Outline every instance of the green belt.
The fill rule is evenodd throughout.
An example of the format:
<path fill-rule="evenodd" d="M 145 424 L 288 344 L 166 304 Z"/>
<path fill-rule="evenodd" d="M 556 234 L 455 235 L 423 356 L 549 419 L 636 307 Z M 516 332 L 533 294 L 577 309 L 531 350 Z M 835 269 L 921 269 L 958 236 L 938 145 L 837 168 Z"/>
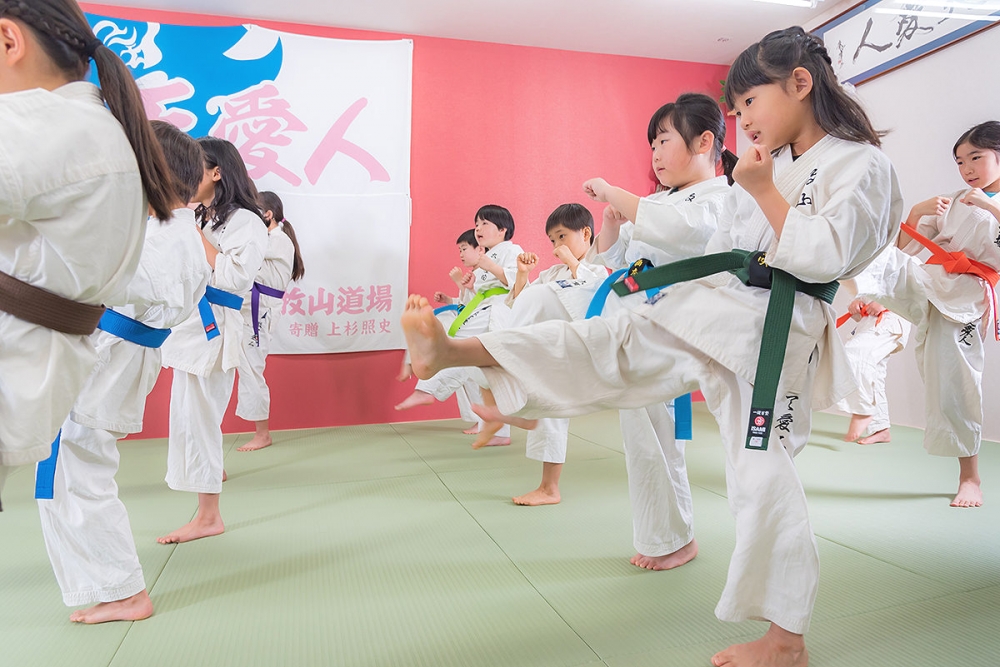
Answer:
<path fill-rule="evenodd" d="M 783 271 L 769 267 L 764 261 L 765 252 L 755 251 L 733 250 L 679 261 L 630 276 L 613 286 L 614 291 L 622 296 L 639 291 L 692 280 L 725 271 L 733 272 L 744 284 L 771 290 L 762 333 L 761 346 L 756 369 L 747 436 L 746 449 L 767 450 L 773 409 L 782 368 L 794 305 L 794 293 L 798 291 L 831 304 L 839 286 L 838 281 L 822 284 L 804 282 Z"/>
<path fill-rule="evenodd" d="M 452 323 L 448 330 L 448 335 L 453 338 L 459 329 L 485 299 L 499 295 L 507 294 L 509 289 L 501 287 L 495 287 L 484 291 L 478 292 L 462 309 L 456 318 Z"/>

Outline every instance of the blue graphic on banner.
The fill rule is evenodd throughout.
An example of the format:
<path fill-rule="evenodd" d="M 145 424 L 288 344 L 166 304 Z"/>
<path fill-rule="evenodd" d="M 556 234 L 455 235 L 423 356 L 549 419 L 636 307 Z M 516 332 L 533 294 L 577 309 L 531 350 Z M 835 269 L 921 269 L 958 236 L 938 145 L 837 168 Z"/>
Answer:
<path fill-rule="evenodd" d="M 87 18 L 98 38 L 124 61 L 140 84 L 148 104 L 158 104 L 160 113 L 149 113 L 150 117 L 168 120 L 188 131 L 194 137 L 207 136 L 218 119 L 222 110 L 209 108 L 209 100 L 216 97 L 227 97 L 276 78 L 282 67 L 283 53 L 280 38 L 269 53 L 257 59 L 250 60 L 236 59 L 225 54 L 250 32 L 243 26 L 213 27 L 182 26 L 142 22 L 87 14 Z M 91 76 L 97 84 L 93 67 Z"/>

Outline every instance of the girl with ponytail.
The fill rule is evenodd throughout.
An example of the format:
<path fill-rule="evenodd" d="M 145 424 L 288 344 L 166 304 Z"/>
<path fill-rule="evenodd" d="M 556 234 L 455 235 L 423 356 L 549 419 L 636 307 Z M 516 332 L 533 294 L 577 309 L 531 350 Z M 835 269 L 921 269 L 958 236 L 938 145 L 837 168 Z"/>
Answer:
<path fill-rule="evenodd" d="M 258 203 L 268 227 L 268 243 L 263 263 L 254 283 L 251 299 L 244 302 L 242 313 L 244 317 L 244 342 L 240 359 L 236 415 L 255 424 L 255 435 L 250 441 L 236 450 L 242 452 L 259 450 L 272 444 L 269 428 L 270 394 L 263 374 L 270 344 L 279 312 L 278 307 L 288 285 L 291 281 L 300 279 L 304 274 L 304 265 L 292 224 L 284 217 L 282 200 L 274 192 L 264 191 L 259 194 Z"/>
<path fill-rule="evenodd" d="M 103 313 L 103 305 L 122 305 L 122 293 L 136 269 L 144 237 L 147 207 L 161 220 L 170 219 L 174 183 L 144 112 L 138 89 L 123 62 L 96 38 L 75 0 L 0 0 L 0 149 L 0 335 L 5 342 L 0 351 L 0 488 L 7 467 L 30 463 L 49 457 L 52 443 L 96 360 L 90 337 Z M 84 81 L 92 59 L 95 63 L 102 89 Z"/>
<path fill-rule="evenodd" d="M 650 119 L 646 137 L 652 149 L 652 166 L 662 190 L 642 198 L 597 178 L 586 181 L 583 189 L 593 199 L 608 203 L 596 244 L 602 260 L 611 269 L 623 269 L 642 259 L 660 265 L 704 254 L 730 190 L 731 174 L 736 157 L 725 148 L 726 122 L 718 102 L 705 94 L 687 93 L 658 109 Z M 632 507 L 635 555 L 630 559 L 634 566 L 652 570 L 671 569 L 690 561 L 698 552 L 694 538 L 691 494 L 684 461 L 684 441 L 676 441 L 672 405 L 661 402 L 642 408 L 619 411 L 629 478 L 629 490 Z M 646 298 L 634 295 L 624 298 L 613 296 L 604 313 L 641 307 Z M 715 176 L 721 161 L 725 176 Z"/>

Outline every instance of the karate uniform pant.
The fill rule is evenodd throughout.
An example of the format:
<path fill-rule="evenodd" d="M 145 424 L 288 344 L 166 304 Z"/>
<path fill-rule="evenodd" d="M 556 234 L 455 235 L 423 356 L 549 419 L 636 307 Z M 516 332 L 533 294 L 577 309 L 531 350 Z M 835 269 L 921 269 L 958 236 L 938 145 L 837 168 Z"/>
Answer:
<path fill-rule="evenodd" d="M 845 349 L 850 363 L 858 378 L 858 390 L 836 404 L 838 409 L 851 414 L 869 416 L 873 417 L 862 437 L 866 437 L 890 427 L 888 404 L 885 388 L 887 368 L 889 357 L 900 348 L 900 336 L 893 327 L 884 326 L 878 322 L 878 317 L 866 317 L 857 323 L 853 335 L 845 342 Z M 883 318 L 899 318 L 894 314 L 887 311 Z M 909 323 L 899 320 L 904 327 L 910 327 Z"/>
<path fill-rule="evenodd" d="M 625 454 L 633 521 L 634 547 L 640 553 L 647 556 L 663 556 L 674 552 L 694 540 L 693 507 L 685 460 L 685 441 L 675 439 L 675 423 L 668 403 L 658 403 L 641 409 L 621 410 L 619 416 Z"/>
<path fill-rule="evenodd" d="M 66 606 L 75 606 L 117 601 L 133 596 L 146 588 L 126 510 L 119 498 L 115 480 L 119 459 L 116 434 L 104 430 L 87 428 L 67 419 L 62 430 L 53 486 L 53 499 L 37 500 L 46 548 Z"/>
<path fill-rule="evenodd" d="M 242 419 L 255 422 L 269 419 L 270 395 L 264 376 L 264 371 L 270 344 L 270 335 L 265 328 L 271 323 L 265 318 L 256 341 L 259 345 L 254 343 L 252 324 L 247 322 L 244 327 L 244 343 L 241 348 L 240 362 L 238 368 L 237 399 L 236 415 Z"/>
<path fill-rule="evenodd" d="M 980 331 L 981 323 L 962 324 L 945 318 L 934 307 L 929 307 L 926 321 L 918 327 L 916 351 L 918 366 L 925 384 L 926 422 L 923 445 L 930 455 L 952 457 L 969 457 L 977 454 L 980 448 L 983 419 L 983 401 L 982 378 L 984 363 L 984 343 Z"/>
<path fill-rule="evenodd" d="M 498 366 L 483 369 L 502 412 L 530 418 L 545 416 L 567 417 L 610 408 L 637 408 L 657 404 L 700 388 L 719 426 L 727 457 L 726 474 L 729 503 L 736 520 L 736 545 L 730 564 L 727 582 L 715 613 L 721 620 L 738 622 L 749 619 L 770 620 L 788 631 L 803 634 L 808 630 L 818 584 L 819 567 L 817 547 L 808 516 L 805 494 L 792 459 L 807 442 L 811 424 L 811 393 L 818 355 L 813 354 L 802 393 L 792 394 L 779 385 L 770 444 L 765 452 L 744 448 L 753 385 L 658 325 L 656 321 L 624 312 L 617 316 L 573 322 L 547 322 L 531 327 L 493 332 L 479 337 L 488 352 L 497 360 Z M 552 372 L 554 363 L 572 372 Z"/>
<path fill-rule="evenodd" d="M 216 494 L 222 491 L 223 459 L 223 437 L 221 425 L 233 388 L 235 369 L 214 372 L 205 377 L 195 375 L 174 369 L 170 405 L 167 472 L 166 481 L 171 490 Z"/>
<path fill-rule="evenodd" d="M 448 399 L 452 394 L 456 395 L 460 412 L 461 420 L 469 422 L 477 422 L 481 427 L 483 422 L 472 410 L 472 403 L 482 404 L 482 398 L 479 386 L 470 376 L 469 369 L 465 368 L 449 368 L 436 374 L 428 380 L 419 380 L 415 386 L 415 390 L 430 394 L 437 400 L 442 402 Z M 510 425 L 506 425 L 497 433 L 497 437 L 510 437 Z"/>

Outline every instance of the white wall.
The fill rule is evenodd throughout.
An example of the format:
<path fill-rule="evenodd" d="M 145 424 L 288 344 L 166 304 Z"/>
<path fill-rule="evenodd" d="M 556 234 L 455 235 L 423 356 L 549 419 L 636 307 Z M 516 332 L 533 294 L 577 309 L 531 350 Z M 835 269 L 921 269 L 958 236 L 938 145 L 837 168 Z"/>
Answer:
<path fill-rule="evenodd" d="M 964 186 L 953 160 L 951 150 L 956 139 L 968 128 L 982 121 L 1000 119 L 1000 68 L 996 65 L 1000 47 L 1000 31 L 998 27 L 983 32 L 859 86 L 857 91 L 877 128 L 892 131 L 884 140 L 884 148 L 897 170 L 907 208 L 926 198 L 955 191 Z M 887 391 L 893 423 L 921 427 L 925 425 L 923 386 L 917 369 L 911 340 L 907 348 L 890 359 Z M 985 439 L 1000 440 L 1000 411 L 989 406 L 1000 406 L 1000 344 L 990 336 L 986 343 L 986 366 L 984 375 Z"/>

